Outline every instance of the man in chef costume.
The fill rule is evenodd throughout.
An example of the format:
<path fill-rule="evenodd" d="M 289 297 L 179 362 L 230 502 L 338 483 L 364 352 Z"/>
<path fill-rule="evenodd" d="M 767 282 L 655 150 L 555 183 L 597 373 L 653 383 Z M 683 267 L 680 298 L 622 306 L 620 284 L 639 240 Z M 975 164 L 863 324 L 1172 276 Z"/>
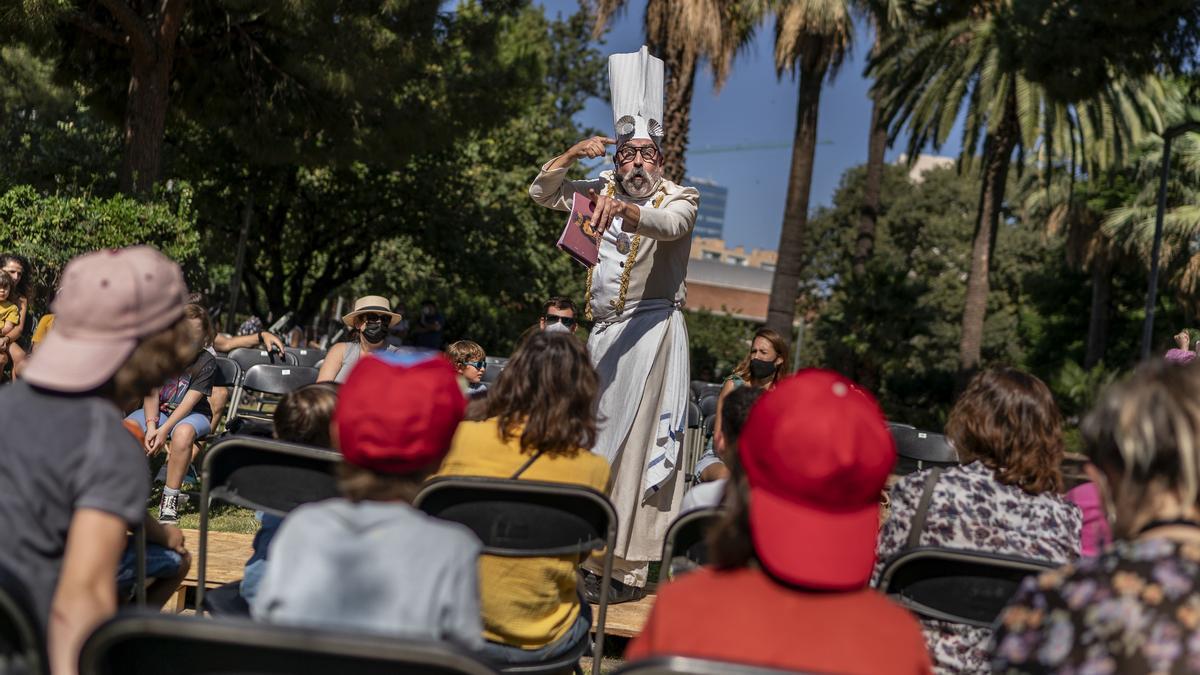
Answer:
<path fill-rule="evenodd" d="M 599 263 L 588 270 L 585 315 L 595 322 L 587 345 L 600 378 L 599 433 L 594 452 L 605 456 L 614 469 L 610 496 L 620 520 L 610 601 L 630 601 L 643 596 L 649 561 L 659 559 L 666 530 L 678 512 L 685 487 L 680 467 L 689 391 L 688 337 L 682 309 L 686 294 L 685 278 L 699 199 L 696 188 L 680 186 L 662 177 L 663 63 L 643 46 L 639 52 L 609 56 L 609 70 L 615 137 L 586 138 L 543 166 L 528 193 L 541 206 L 569 212 L 576 192 L 594 200 L 593 226 L 600 234 Z M 566 180 L 566 172 L 578 159 L 604 157 L 608 146 L 615 146 L 614 168 L 591 180 Z M 586 581 L 588 594 L 594 602 L 601 582 L 593 573 Z"/>

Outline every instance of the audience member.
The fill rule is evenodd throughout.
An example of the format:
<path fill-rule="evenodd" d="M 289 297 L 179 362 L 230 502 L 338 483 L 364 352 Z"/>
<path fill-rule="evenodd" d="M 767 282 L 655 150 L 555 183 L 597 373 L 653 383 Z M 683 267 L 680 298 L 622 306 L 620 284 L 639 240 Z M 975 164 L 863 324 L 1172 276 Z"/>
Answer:
<path fill-rule="evenodd" d="M 719 431 L 715 432 L 713 446 L 723 464 L 729 465 L 736 450 L 737 441 L 752 406 L 757 401 L 763 390 L 756 387 L 740 387 L 730 392 L 726 397 L 721 412 L 722 417 Z M 685 512 L 693 509 L 718 506 L 722 500 L 727 478 L 717 479 L 697 485 L 686 493 L 680 511 Z"/>
<path fill-rule="evenodd" d="M 467 382 L 467 394 L 470 399 L 483 398 L 487 393 L 487 385 L 482 382 L 486 366 L 486 356 L 482 347 L 473 341 L 461 340 L 450 345 L 446 351 L 446 355 L 459 373 Z"/>
<path fill-rule="evenodd" d="M 131 413 L 126 419 L 139 425 L 145 434 L 144 448 L 147 456 L 154 456 L 167 448 L 167 472 L 159 509 L 159 521 L 169 523 L 176 523 L 187 499 L 180 490 L 193 458 L 193 442 L 207 436 L 211 430 L 212 410 L 207 398 L 212 390 L 217 370 L 216 358 L 206 349 L 211 345 L 212 329 L 210 318 L 204 307 L 196 304 L 186 304 L 184 314 L 195 335 L 193 360 L 184 372 L 168 380 L 156 391 L 145 397 L 142 408 Z"/>
<path fill-rule="evenodd" d="M 1099 556 L 1027 580 L 998 621 L 991 666 L 995 672 L 1150 673 L 1196 672 L 1200 667 L 1200 510 L 1197 499 L 1200 492 L 1200 365 L 1176 366 L 1160 361 L 1146 363 L 1123 382 L 1110 388 L 1081 425 L 1090 476 L 1101 489 L 1117 543 Z"/>
<path fill-rule="evenodd" d="M 1186 329 L 1173 336 L 1176 346 L 1166 352 L 1165 359 L 1169 362 L 1179 364 L 1186 364 L 1196 358 L 1196 352 L 1191 350 L 1191 333 Z"/>
<path fill-rule="evenodd" d="M 896 460 L 894 443 L 878 406 L 869 395 L 854 392 L 849 381 L 832 372 L 806 369 L 766 392 L 753 407 L 739 440 L 722 518 L 709 534 L 711 567 L 699 569 L 661 588 L 646 625 L 625 652 L 629 660 L 666 655 L 681 655 L 808 672 L 851 673 L 929 673 L 931 664 L 917 622 L 909 613 L 867 587 L 875 557 L 874 544 L 879 522 L 879 494 Z"/>
<path fill-rule="evenodd" d="M 386 298 L 379 296 L 364 296 L 355 301 L 354 309 L 343 317 L 343 323 L 351 330 L 350 341 L 337 343 L 329 349 L 318 374 L 317 382 L 345 382 L 354 366 L 363 355 L 381 351 L 393 352 L 401 349 L 386 342 L 389 327 L 401 319 L 400 315 L 392 311 Z"/>
<path fill-rule="evenodd" d="M 431 518 L 409 506 L 425 479 L 435 471 L 446 453 L 466 405 L 452 367 L 442 356 L 419 353 L 384 353 L 363 358 L 339 390 L 332 432 L 334 445 L 345 455 L 339 484 L 344 498 L 303 505 L 288 515 L 271 544 L 267 564 L 252 609 L 253 617 L 274 623 L 320 627 L 404 637 L 454 641 L 471 649 L 482 645 L 477 568 L 481 545 L 473 533 L 459 525 Z"/>
<path fill-rule="evenodd" d="M 404 303 L 396 304 L 395 312 L 401 316 L 401 320 L 394 322 L 389 329 L 388 342 L 398 347 L 404 345 L 410 330 L 410 322 L 407 318 L 408 315 Z"/>
<path fill-rule="evenodd" d="M 963 463 L 949 468 L 933 469 L 908 475 L 895 484 L 890 493 L 891 513 L 880 534 L 875 583 L 886 560 L 905 549 L 921 545 L 1004 554 L 1057 563 L 1068 563 L 1080 554 L 1081 512 L 1061 496 L 1063 447 L 1060 413 L 1047 386 L 1035 376 L 1013 369 L 1001 368 L 982 372 L 972 380 L 951 411 L 945 431 Z M 928 619 L 922 623 L 938 673 L 986 673 L 988 666 L 987 644 L 991 634 L 988 629 Z M 918 517 L 925 492 L 930 492 L 923 518 Z M 922 520 L 925 527 L 911 533 L 913 521 Z"/>
<path fill-rule="evenodd" d="M 574 301 L 569 298 L 561 296 L 554 296 L 543 304 L 543 311 L 539 319 L 539 330 L 545 330 L 550 326 L 558 324 L 564 327 L 573 334 L 578 330 L 577 310 Z"/>
<path fill-rule="evenodd" d="M 273 434 L 276 439 L 331 449 L 330 425 L 337 400 L 338 385 L 331 383 L 317 383 L 302 387 L 284 396 L 276 408 L 273 418 Z M 239 592 L 248 603 L 253 603 L 265 568 L 270 544 L 284 518 L 270 514 L 260 514 L 261 525 L 252 543 L 253 552 L 245 566 Z"/>
<path fill-rule="evenodd" d="M 719 395 L 716 414 L 717 420 L 713 435 L 714 439 L 719 435 L 723 417 L 722 412 L 725 400 L 730 392 L 747 385 L 763 390 L 770 389 L 786 375 L 790 369 L 786 342 L 780 334 L 770 329 L 764 328 L 756 331 L 748 353 L 725 381 Z M 697 462 L 695 473 L 705 482 L 728 477 L 729 472 L 711 444 Z"/>
<path fill-rule="evenodd" d="M 425 300 L 422 304 L 422 308 L 419 316 L 410 329 L 410 335 L 414 346 L 422 348 L 441 351 L 443 347 L 443 335 L 445 320 L 433 300 Z"/>
<path fill-rule="evenodd" d="M 461 424 L 440 475 L 465 475 L 546 481 L 582 485 L 603 492 L 607 486 L 610 468 L 604 458 L 589 451 L 595 440 L 598 380 L 583 344 L 571 335 L 533 332 L 518 346 L 493 394 L 488 397 L 488 420 Z M 482 654 L 499 664 L 530 664 L 561 656 L 587 638 L 591 623 L 590 608 L 581 601 L 578 586 L 578 557 L 515 558 L 486 555 L 480 560 L 484 636 L 487 640 Z"/>
<path fill-rule="evenodd" d="M 7 302 L 15 304 L 18 309 L 13 326 L 0 330 L 0 371 L 7 362 L 11 362 L 14 374 L 19 374 L 27 354 L 18 342 L 24 332 L 32 293 L 29 279 L 30 265 L 24 257 L 10 253 L 0 254 L 0 269 L 13 283 Z"/>
<path fill-rule="evenodd" d="M 41 624 L 48 625 L 49 669 L 57 675 L 76 673 L 78 649 L 95 626 L 116 611 L 118 563 L 127 544 L 127 530 L 143 522 L 149 489 L 145 458 L 122 424 L 122 413 L 169 376 L 182 370 L 194 355 L 194 337 L 188 323 L 181 321 L 186 290 L 180 268 L 149 246 L 89 253 L 70 261 L 63 274 L 62 289 L 53 303 L 57 326 L 31 358 L 22 380 L 0 389 L 0 500 L 1 564 L 13 571 L 27 585 Z"/>

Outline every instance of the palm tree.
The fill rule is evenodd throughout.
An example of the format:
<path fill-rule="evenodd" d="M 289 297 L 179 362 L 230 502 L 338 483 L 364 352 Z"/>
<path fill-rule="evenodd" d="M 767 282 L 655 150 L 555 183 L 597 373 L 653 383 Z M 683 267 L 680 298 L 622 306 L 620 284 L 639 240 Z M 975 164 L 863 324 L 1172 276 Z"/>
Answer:
<path fill-rule="evenodd" d="M 1069 104 L 1056 101 L 1002 57 L 1000 46 L 1002 29 L 995 10 L 1013 0 L 997 0 L 991 3 L 976 3 L 961 17 L 942 18 L 940 24 L 926 31 L 906 30 L 891 37 L 872 61 L 868 70 L 876 79 L 875 89 L 881 94 L 887 122 L 893 136 L 906 128 L 909 132 L 908 155 L 913 161 L 927 144 L 940 148 L 961 112 L 965 124 L 961 162 L 970 162 L 981 149 L 981 186 L 962 323 L 960 346 L 960 374 L 963 380 L 979 367 L 989 288 L 989 268 L 1014 152 L 1043 150 L 1050 160 L 1069 150 L 1080 155 L 1093 174 L 1122 161 L 1129 146 L 1146 133 L 1147 126 L 1161 128 L 1158 111 L 1164 94 L 1159 80 L 1109 80 L 1100 92 L 1085 101 Z"/>
<path fill-rule="evenodd" d="M 849 0 L 781 0 L 776 9 L 775 62 L 778 76 L 791 72 L 799 75 L 799 92 L 789 181 L 778 251 L 778 261 L 773 280 L 766 325 L 786 336 L 791 336 L 803 264 L 804 246 L 815 152 L 819 104 L 823 81 L 836 73 L 852 41 L 853 26 Z"/>
<path fill-rule="evenodd" d="M 663 125 L 666 132 L 663 142 L 664 176 L 675 182 L 682 182 L 686 171 L 686 154 L 690 125 L 690 111 L 697 68 L 702 58 L 707 60 L 714 80 L 714 87 L 719 91 L 728 77 L 735 55 L 749 43 L 762 12 L 760 0 L 648 0 L 645 13 L 646 41 L 651 50 L 664 60 L 666 87 Z M 612 17 L 624 8 L 626 0 L 599 0 L 593 34 L 597 38 L 602 35 Z"/>

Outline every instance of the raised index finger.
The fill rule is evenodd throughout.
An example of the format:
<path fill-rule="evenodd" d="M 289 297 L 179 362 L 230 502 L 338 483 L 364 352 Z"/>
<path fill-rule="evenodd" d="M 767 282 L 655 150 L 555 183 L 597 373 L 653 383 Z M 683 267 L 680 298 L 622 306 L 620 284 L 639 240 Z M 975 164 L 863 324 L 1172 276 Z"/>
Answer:
<path fill-rule="evenodd" d="M 616 140 L 612 138 L 605 136 L 601 136 L 596 138 L 606 145 L 616 145 Z"/>

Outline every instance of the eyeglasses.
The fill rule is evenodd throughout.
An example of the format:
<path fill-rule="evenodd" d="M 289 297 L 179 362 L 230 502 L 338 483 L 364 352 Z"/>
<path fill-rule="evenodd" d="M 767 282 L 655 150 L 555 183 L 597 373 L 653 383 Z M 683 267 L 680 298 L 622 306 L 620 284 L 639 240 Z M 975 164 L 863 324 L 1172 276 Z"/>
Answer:
<path fill-rule="evenodd" d="M 574 326 L 577 322 L 575 318 L 556 315 L 551 315 L 547 314 L 542 317 L 546 324 L 551 324 L 561 322 L 565 327 L 570 328 Z"/>
<path fill-rule="evenodd" d="M 369 313 L 361 315 L 362 319 L 365 323 L 384 322 L 390 317 L 380 314 Z"/>
<path fill-rule="evenodd" d="M 626 145 L 615 153 L 615 158 L 618 163 L 625 163 L 633 160 L 635 155 L 640 155 L 644 162 L 657 162 L 660 156 L 657 147 L 653 145 L 643 146 L 632 146 Z"/>
<path fill-rule="evenodd" d="M 474 362 L 468 361 L 461 362 L 463 366 L 472 366 L 478 370 L 482 370 L 486 369 L 486 360 L 479 360 Z"/>

